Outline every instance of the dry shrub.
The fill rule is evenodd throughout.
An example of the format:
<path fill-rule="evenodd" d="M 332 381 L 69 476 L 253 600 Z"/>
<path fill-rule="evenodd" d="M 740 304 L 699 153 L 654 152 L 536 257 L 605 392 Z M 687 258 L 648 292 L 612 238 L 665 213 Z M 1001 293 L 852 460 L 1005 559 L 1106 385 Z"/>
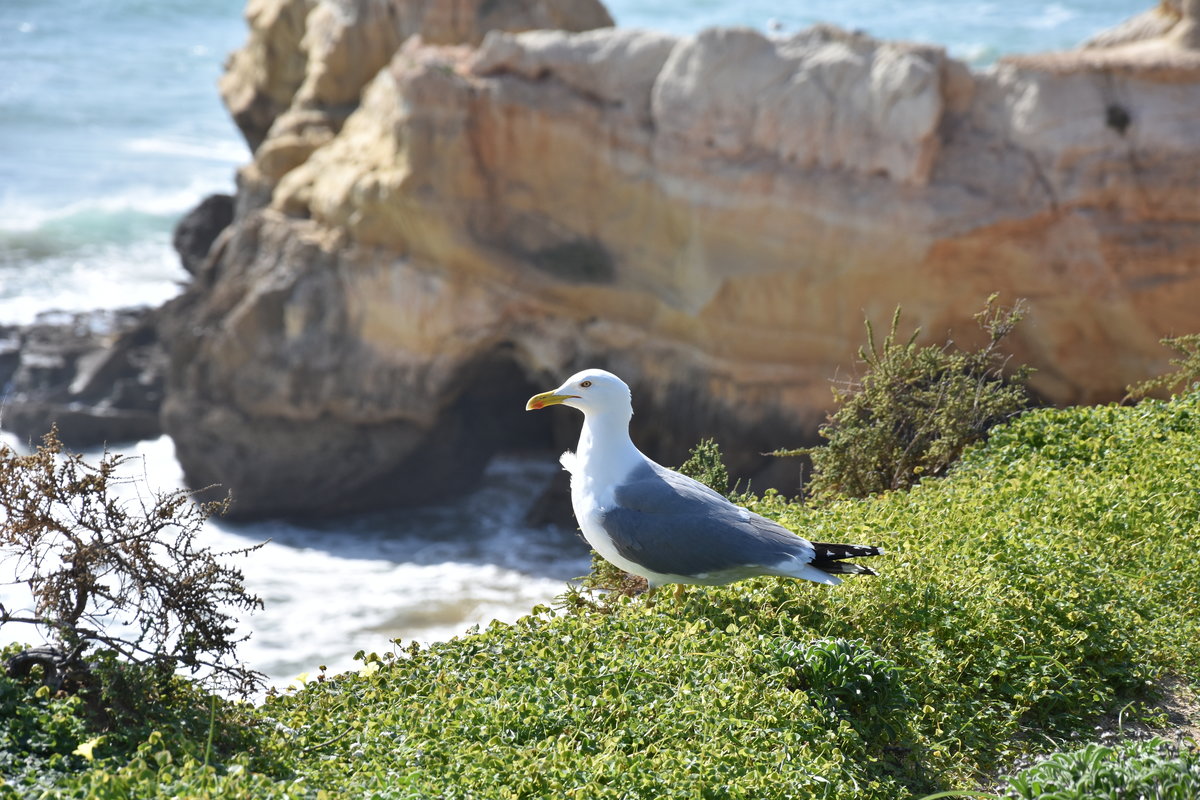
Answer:
<path fill-rule="evenodd" d="M 236 660 L 235 611 L 261 609 L 262 601 L 245 589 L 242 571 L 228 565 L 228 557 L 248 554 L 258 546 L 220 553 L 196 543 L 207 518 L 226 509 L 227 502 L 196 502 L 192 493 L 179 490 L 129 498 L 117 490 L 134 482 L 121 474 L 129 458 L 105 452 L 97 465 L 88 464 L 81 454 L 66 452 L 54 430 L 33 453 L 23 455 L 4 445 L 0 449 L 0 557 L 11 565 L 16 582 L 28 585 L 34 602 L 31 609 L 0 608 L 0 625 L 27 624 L 37 628 L 54 643 L 9 660 L 9 671 L 28 671 L 36 664 L 56 687 L 88 673 L 89 656 L 101 651 L 150 669 L 166 679 L 181 667 L 217 685 L 247 696 L 261 685 L 261 676 Z"/>

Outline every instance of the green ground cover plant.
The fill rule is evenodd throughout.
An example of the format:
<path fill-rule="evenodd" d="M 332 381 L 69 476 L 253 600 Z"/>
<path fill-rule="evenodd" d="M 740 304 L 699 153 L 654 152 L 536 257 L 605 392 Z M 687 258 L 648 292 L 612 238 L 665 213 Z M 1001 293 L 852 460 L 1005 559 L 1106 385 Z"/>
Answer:
<path fill-rule="evenodd" d="M 280 789 L 264 773 L 279 773 L 283 768 L 271 759 L 271 750 L 263 747 L 263 721 L 252 705 L 228 701 L 206 692 L 198 683 L 178 676 L 164 680 L 154 667 L 118 662 L 109 654 L 94 660 L 95 683 L 78 691 L 54 690 L 43 682 L 40 665 L 19 679 L 0 673 L 0 798 L 26 797 L 133 798 L 177 795 L 150 789 L 170 785 L 179 770 L 190 770 L 184 794 L 203 795 L 204 780 L 240 771 L 257 782 L 272 784 L 267 796 L 280 796 Z M 0 650 L 0 662 L 20 653 L 22 647 L 13 645 Z M 235 794 L 213 796 L 252 797 L 256 794 Z"/>
<path fill-rule="evenodd" d="M 96 747 L 91 761 L 73 751 L 96 733 L 77 726 L 67 698 L 47 695 L 49 748 L 61 755 L 63 768 L 49 782 L 61 796 L 352 797 L 385 798 L 809 798 L 894 800 L 954 789 L 1025 798 L 1109 798 L 1053 782 L 1063 775 L 1111 774 L 1111 759 L 1086 748 L 1101 721 L 1117 716 L 1152 729 L 1167 723 L 1156 703 L 1165 681 L 1200 688 L 1200 457 L 1200 392 L 1166 401 L 1148 400 L 1134 406 L 1036 410 L 992 430 L 987 442 L 970 447 L 945 477 L 861 500 L 835 500 L 814 508 L 773 494 L 738 499 L 812 538 L 870 542 L 888 548 L 875 577 L 832 588 L 766 577 L 723 587 L 689 587 L 679 600 L 567 592 L 556 606 L 437 645 L 361 655 L 361 672 L 318 678 L 245 711 L 243 755 L 206 747 L 202 731 L 149 733 L 138 746 Z M 1195 796 L 1195 755 L 1127 746 L 1116 760 L 1140 763 L 1138 775 L 1162 774 Z M 19 760 L 45 734 L 32 722 L 28 731 L 2 745 Z M 1057 760 L 1013 774 L 1014 765 L 1058 752 Z M 36 683 L 8 680 L 5 691 L 37 692 Z"/>
<path fill-rule="evenodd" d="M 1009 779 L 1004 796 L 1018 800 L 1128 800 L 1133 797 L 1157 800 L 1193 800 L 1200 795 L 1200 754 L 1195 751 L 1181 753 L 1167 742 L 1152 740 L 1144 742 L 1134 742 L 1115 747 L 1093 744 L 1069 752 L 1059 753 Z"/>

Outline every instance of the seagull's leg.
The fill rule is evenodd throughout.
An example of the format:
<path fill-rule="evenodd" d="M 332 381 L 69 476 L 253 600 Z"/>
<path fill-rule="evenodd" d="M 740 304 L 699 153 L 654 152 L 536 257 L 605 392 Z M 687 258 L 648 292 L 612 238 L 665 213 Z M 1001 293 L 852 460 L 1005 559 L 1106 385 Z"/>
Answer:
<path fill-rule="evenodd" d="M 682 583 L 678 583 L 675 588 L 674 597 L 677 604 L 681 602 L 684 591 L 685 585 Z"/>

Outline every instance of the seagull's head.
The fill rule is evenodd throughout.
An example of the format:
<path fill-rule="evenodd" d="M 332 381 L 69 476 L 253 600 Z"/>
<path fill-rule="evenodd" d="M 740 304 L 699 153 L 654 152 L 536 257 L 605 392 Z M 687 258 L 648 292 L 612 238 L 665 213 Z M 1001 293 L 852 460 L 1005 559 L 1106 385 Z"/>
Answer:
<path fill-rule="evenodd" d="M 536 395 L 527 401 L 526 410 L 539 410 L 548 406 L 561 404 L 581 410 L 584 414 L 614 412 L 621 413 L 627 417 L 633 415 L 630 388 L 616 375 L 601 369 L 589 369 L 576 373 L 556 389 Z"/>

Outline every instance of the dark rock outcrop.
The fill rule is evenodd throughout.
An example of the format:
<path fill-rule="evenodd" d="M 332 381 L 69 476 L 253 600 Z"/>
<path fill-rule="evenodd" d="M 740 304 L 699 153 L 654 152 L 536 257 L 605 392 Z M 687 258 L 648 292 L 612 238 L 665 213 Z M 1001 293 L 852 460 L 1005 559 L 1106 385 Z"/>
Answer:
<path fill-rule="evenodd" d="M 162 433 L 159 418 L 166 361 L 156 333 L 156 313 L 148 308 L 79 313 L 49 312 L 39 315 L 33 325 L 0 329 L 0 377 L 5 387 L 0 425 L 24 439 L 35 442 L 55 424 L 61 440 L 73 449 L 156 437 Z"/>
<path fill-rule="evenodd" d="M 234 199 L 231 195 L 215 194 L 204 199 L 177 223 L 173 237 L 173 245 L 178 254 L 185 269 L 194 276 L 199 274 L 218 235 L 232 223 L 234 216 Z"/>

